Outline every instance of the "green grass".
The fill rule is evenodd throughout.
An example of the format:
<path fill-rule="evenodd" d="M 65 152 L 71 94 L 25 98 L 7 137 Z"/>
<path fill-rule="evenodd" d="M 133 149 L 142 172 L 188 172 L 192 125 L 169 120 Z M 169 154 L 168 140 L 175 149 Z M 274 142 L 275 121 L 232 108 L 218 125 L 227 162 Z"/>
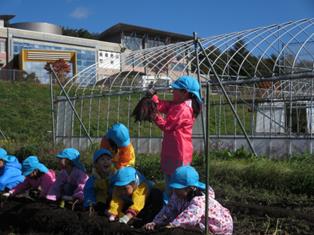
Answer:
<path fill-rule="evenodd" d="M 38 143 L 47 141 L 50 137 L 51 123 L 50 98 L 50 92 L 48 87 L 43 85 L 27 82 L 8 82 L 0 81 L 0 128 L 9 139 L 25 143 L 30 143 L 34 142 Z"/>
<path fill-rule="evenodd" d="M 226 151 L 216 151 L 210 153 L 209 166 L 209 178 L 210 184 L 223 190 L 225 190 L 221 185 L 235 189 L 245 188 L 255 190 L 261 190 L 261 192 L 269 191 L 284 194 L 288 193 L 313 195 L 314 191 L 314 158 L 311 156 L 298 157 L 287 160 L 281 160 L 279 161 L 268 159 L 264 157 L 253 157 L 246 153 L 242 150 L 225 157 L 222 156 Z M 143 155 L 137 155 L 137 168 L 145 174 L 157 180 L 164 179 L 160 172 L 159 156 Z M 205 180 L 204 156 L 194 156 L 193 165 L 199 172 L 202 180 Z"/>
<path fill-rule="evenodd" d="M 51 141 L 52 131 L 51 113 L 50 92 L 49 86 L 35 83 L 28 81 L 20 81 L 16 82 L 0 81 L 0 128 L 8 138 L 14 141 L 29 144 L 47 142 Z M 129 95 L 106 97 L 99 99 L 83 99 L 77 100 L 73 103 L 84 124 L 91 136 L 98 137 L 103 135 L 106 131 L 114 122 L 119 121 L 125 123 L 130 129 L 131 136 L 136 137 L 161 137 L 161 131 L 156 125 L 146 122 L 139 124 L 134 122 L 133 116 L 128 120 L 135 106 L 143 94 L 138 93 L 134 93 Z M 241 133 L 239 125 L 234 123 L 233 115 L 228 105 L 223 105 L 219 109 L 219 96 L 213 95 L 210 99 L 211 104 L 210 111 L 210 134 L 220 133 L 225 134 Z M 251 113 L 247 112 L 246 106 L 238 105 L 238 113 L 243 122 L 246 131 L 250 131 L 250 123 Z M 73 131 L 73 136 L 86 136 L 77 118 L 74 118 Z M 60 89 L 56 85 L 54 88 L 55 95 L 60 95 Z M 169 95 L 165 97 L 160 93 L 161 98 L 171 99 Z M 69 94 L 73 95 L 75 90 L 74 87 Z M 82 91 L 79 90 L 77 95 L 82 95 Z M 91 93 L 87 88 L 85 94 Z M 98 93 L 97 88 L 93 93 Z M 108 113 L 110 118 L 107 120 Z"/>
<path fill-rule="evenodd" d="M 271 192 L 282 195 L 289 193 L 314 195 L 314 158 L 310 155 L 305 155 L 295 156 L 287 160 L 274 160 L 263 157 L 255 157 L 241 149 L 233 153 L 225 151 L 214 151 L 210 152 L 209 165 L 209 179 L 210 185 L 223 191 L 228 190 L 234 197 L 237 193 L 237 190 L 247 189 L 249 191 L 258 191 L 260 195 Z M 54 169 L 58 169 L 58 162 L 55 154 L 63 148 L 62 146 L 40 145 L 32 144 L 34 145 L 19 146 L 11 143 L 2 143 L 2 147 L 6 148 L 8 152 L 15 155 L 21 160 L 30 155 L 37 155 L 48 166 Z M 164 180 L 160 170 L 159 155 L 138 154 L 136 157 L 136 167 L 148 178 L 159 182 Z M 94 150 L 98 148 L 98 143 L 86 150 L 81 152 L 81 161 L 85 164 L 88 171 L 90 171 L 92 166 L 92 157 Z M 198 170 L 202 181 L 205 181 L 205 165 L 204 156 L 195 155 L 192 164 Z"/>

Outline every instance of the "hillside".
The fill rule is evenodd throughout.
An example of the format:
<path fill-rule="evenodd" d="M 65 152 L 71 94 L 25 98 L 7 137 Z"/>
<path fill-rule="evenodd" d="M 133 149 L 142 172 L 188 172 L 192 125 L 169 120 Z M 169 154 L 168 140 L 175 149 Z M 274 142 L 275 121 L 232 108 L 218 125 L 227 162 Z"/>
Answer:
<path fill-rule="evenodd" d="M 21 82 L 0 81 L 0 129 L 8 138 L 21 143 L 38 143 L 51 140 L 51 132 L 52 128 L 50 106 L 50 89 L 48 85 L 43 85 L 27 81 Z M 106 131 L 108 123 L 110 125 L 118 120 L 127 124 L 130 130 L 131 136 L 136 137 L 152 136 L 153 137 L 160 137 L 161 133 L 159 128 L 147 122 L 141 124 L 135 123 L 133 118 L 129 119 L 131 113 L 135 106 L 142 96 L 138 93 L 133 93 L 131 96 L 127 95 L 121 96 L 109 97 L 99 100 L 95 98 L 92 102 L 88 99 L 77 102 L 75 102 L 75 106 L 79 113 L 82 114 L 83 121 L 89 131 L 91 136 L 100 136 Z M 210 117 L 210 134 L 234 134 L 235 130 L 238 134 L 242 133 L 238 125 L 234 126 L 233 114 L 227 103 L 218 107 L 222 100 L 216 95 L 210 96 L 211 107 L 209 111 Z M 238 105 L 238 112 L 247 131 L 250 132 L 250 125 L 251 113 L 247 112 L 247 106 Z M 74 135 L 83 135 L 79 122 L 74 118 Z M 91 109 L 92 115 L 88 115 Z M 55 88 L 59 92 L 61 89 Z M 109 116 L 105 113 L 109 111 Z M 170 97 L 165 99 L 172 99 Z"/>
<path fill-rule="evenodd" d="M 18 82 L 0 81 L 0 128 L 7 137 L 15 141 L 27 143 L 44 141 L 50 138 L 51 123 L 50 104 L 50 91 L 48 86 L 29 82 Z"/>

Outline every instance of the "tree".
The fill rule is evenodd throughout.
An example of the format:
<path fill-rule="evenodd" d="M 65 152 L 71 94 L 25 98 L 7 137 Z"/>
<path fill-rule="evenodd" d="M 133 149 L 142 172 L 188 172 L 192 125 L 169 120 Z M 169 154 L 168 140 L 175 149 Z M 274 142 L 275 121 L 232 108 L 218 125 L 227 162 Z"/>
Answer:
<path fill-rule="evenodd" d="M 145 61 L 146 64 L 149 69 L 149 72 L 152 72 L 156 74 L 167 73 L 170 63 L 174 60 L 173 57 L 173 53 L 171 53 L 165 49 L 157 55 L 155 55 L 152 57 L 150 57 L 148 61 Z"/>
<path fill-rule="evenodd" d="M 75 37 L 91 39 L 96 39 L 96 41 L 99 37 L 99 34 L 97 33 L 91 33 L 87 30 L 82 28 L 78 29 L 74 29 L 62 27 L 62 29 L 63 35 Z"/>
<path fill-rule="evenodd" d="M 51 66 L 52 68 L 58 77 L 58 78 L 62 84 L 65 84 L 68 79 L 67 75 L 70 73 L 71 69 L 70 65 L 63 59 L 61 59 L 51 62 L 47 62 L 44 68 L 46 70 L 50 73 L 52 73 Z"/>

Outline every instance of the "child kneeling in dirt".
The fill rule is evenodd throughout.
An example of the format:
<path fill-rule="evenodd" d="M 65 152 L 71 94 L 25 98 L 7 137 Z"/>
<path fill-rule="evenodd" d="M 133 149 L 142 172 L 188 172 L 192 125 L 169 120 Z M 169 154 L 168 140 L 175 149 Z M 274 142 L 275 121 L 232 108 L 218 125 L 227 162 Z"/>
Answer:
<path fill-rule="evenodd" d="M 162 196 L 162 192 L 156 189 L 152 189 L 154 183 L 148 180 L 139 172 L 135 168 L 131 167 L 123 167 L 116 172 L 112 179 L 112 182 L 114 186 L 112 197 L 108 211 L 109 221 L 114 221 L 118 220 L 120 223 L 131 224 L 137 227 L 144 225 L 147 221 L 155 216 L 162 207 L 163 203 Z M 133 218 L 132 223 L 130 220 Z"/>
<path fill-rule="evenodd" d="M 112 152 L 113 157 L 112 161 L 116 169 L 120 169 L 121 167 L 130 166 L 134 166 L 135 162 L 135 152 L 132 144 L 130 141 L 129 130 L 124 124 L 120 123 L 116 123 L 111 127 L 101 141 L 101 148 L 105 148 Z"/>
<path fill-rule="evenodd" d="M 23 175 L 26 177 L 24 181 L 9 192 L 13 197 L 24 192 L 29 191 L 30 196 L 34 197 L 45 198 L 48 192 L 56 179 L 55 173 L 53 170 L 49 169 L 43 164 L 39 162 L 37 156 L 28 156 L 22 163 L 22 167 Z"/>
<path fill-rule="evenodd" d="M 85 185 L 84 190 L 84 207 L 89 209 L 91 216 L 95 211 L 103 215 L 106 209 L 106 205 L 108 205 L 109 192 L 110 188 L 110 179 L 114 171 L 112 163 L 112 155 L 110 151 L 103 148 L 96 151 L 93 156 L 93 166 L 92 173 Z"/>
<path fill-rule="evenodd" d="M 62 151 L 56 156 L 59 160 L 61 168 L 61 170 L 58 175 L 56 180 L 50 189 L 46 197 L 49 200 L 53 201 L 62 200 L 68 202 L 83 202 L 84 195 L 83 191 L 85 184 L 88 179 L 88 175 L 86 174 L 84 166 L 79 162 L 80 155 L 79 151 L 74 148 L 67 148 Z"/>
<path fill-rule="evenodd" d="M 24 181 L 25 177 L 22 174 L 21 168 L 21 164 L 20 164 L 15 156 L 8 155 L 6 151 L 2 148 L 0 148 L 0 192 L 3 192 L 7 190 L 10 190 L 15 187 L 19 184 Z"/>
<path fill-rule="evenodd" d="M 143 226 L 148 230 L 154 230 L 156 226 L 162 226 L 167 225 L 167 227 L 181 227 L 186 229 L 199 230 L 204 231 L 205 227 L 205 195 L 203 191 L 205 189 L 205 185 L 199 181 L 199 176 L 196 170 L 190 166 L 181 166 L 172 174 L 169 186 L 173 189 L 174 193 L 173 192 L 167 206 L 166 204 L 153 220 L 154 221 Z M 211 187 L 209 187 L 208 194 L 208 226 L 210 231 L 214 234 L 232 234 L 233 230 L 233 221 L 228 209 L 224 208 L 219 202 L 215 200 L 215 194 Z"/>

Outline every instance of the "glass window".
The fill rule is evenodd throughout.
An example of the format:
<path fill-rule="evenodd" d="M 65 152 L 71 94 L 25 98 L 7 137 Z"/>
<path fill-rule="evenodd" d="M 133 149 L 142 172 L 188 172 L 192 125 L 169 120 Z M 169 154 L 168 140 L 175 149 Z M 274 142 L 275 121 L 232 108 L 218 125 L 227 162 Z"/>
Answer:
<path fill-rule="evenodd" d="M 96 63 L 96 52 L 94 51 L 71 48 L 57 46 L 43 45 L 21 42 L 17 41 L 13 41 L 13 47 L 14 55 L 16 55 L 20 54 L 21 50 L 24 49 L 31 49 L 52 50 L 58 50 L 71 51 L 75 51 L 77 54 L 77 72 L 81 71 L 87 67 L 92 65 Z M 32 65 L 27 65 L 26 69 L 35 68 L 39 68 L 45 72 L 47 72 L 43 69 L 42 65 L 37 65 L 40 67 L 36 67 L 35 64 L 39 64 L 41 63 L 37 63 L 31 62 L 33 63 L 26 63 Z M 40 77 L 42 75 L 40 71 L 36 71 L 36 76 Z M 42 80 L 44 81 L 47 79 L 43 78 Z"/>
<path fill-rule="evenodd" d="M 0 41 L 0 52 L 6 52 L 6 45 L 4 41 Z"/>
<path fill-rule="evenodd" d="M 122 39 L 122 45 L 126 48 L 130 49 L 131 50 L 137 50 L 142 49 L 142 38 L 137 37 L 133 36 L 124 36 Z"/>
<path fill-rule="evenodd" d="M 146 48 L 156 47 L 158 46 L 165 45 L 165 42 L 160 41 L 156 40 L 152 40 L 150 39 L 146 41 Z"/>

